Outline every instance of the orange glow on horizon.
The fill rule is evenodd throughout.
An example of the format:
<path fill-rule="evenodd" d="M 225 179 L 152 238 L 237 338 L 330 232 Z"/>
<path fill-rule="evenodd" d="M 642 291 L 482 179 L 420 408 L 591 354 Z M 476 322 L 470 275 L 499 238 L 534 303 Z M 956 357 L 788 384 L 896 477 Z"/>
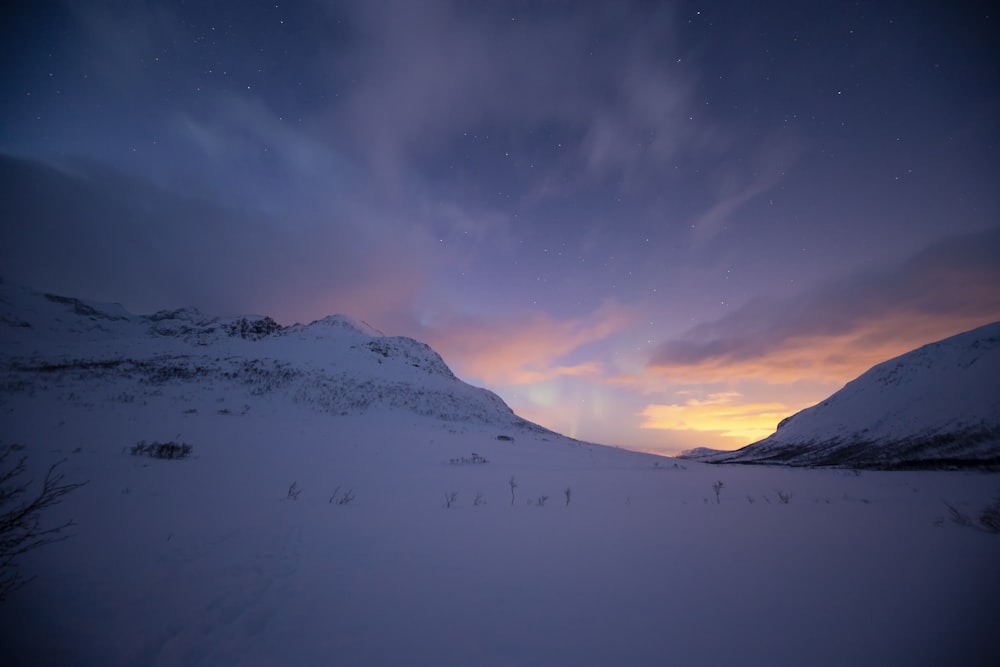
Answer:
<path fill-rule="evenodd" d="M 606 308 L 583 320 L 558 320 L 543 314 L 533 314 L 521 320 L 507 320 L 498 325 L 488 321 L 466 321 L 437 333 L 434 343 L 461 375 L 483 382 L 505 397 L 521 416 L 569 436 L 669 453 L 696 446 L 735 449 L 770 436 L 781 420 L 824 399 L 873 366 L 925 344 L 983 324 L 982 320 L 947 319 L 892 315 L 838 335 L 786 338 L 751 359 L 710 358 L 693 363 L 646 368 L 628 361 L 594 360 L 566 364 L 558 362 L 585 344 L 604 345 L 603 353 L 614 347 L 613 336 L 630 324 L 630 315 L 620 308 Z M 630 364 L 627 373 L 612 365 Z M 595 357 L 603 352 L 595 347 Z"/>
<path fill-rule="evenodd" d="M 781 420 L 824 399 L 842 386 L 876 365 L 926 344 L 985 324 L 982 318 L 945 320 L 909 315 L 898 315 L 872 322 L 853 332 L 834 336 L 791 339 L 757 357 L 744 360 L 711 359 L 688 365 L 677 364 L 653 369 L 660 379 L 683 386 L 719 385 L 731 388 L 743 388 L 754 379 L 765 384 L 764 390 L 754 392 L 754 397 L 745 397 L 739 392 L 718 392 L 705 397 L 664 404 L 652 403 L 636 414 L 644 418 L 640 428 L 674 432 L 703 433 L 708 446 L 727 449 L 726 441 L 743 446 L 771 435 Z M 795 392 L 795 398 L 787 402 L 760 401 L 758 397 L 773 393 L 765 388 L 780 389 L 797 383 L 811 385 L 810 389 Z"/>
<path fill-rule="evenodd" d="M 429 334 L 432 346 L 454 361 L 456 373 L 492 385 L 507 386 L 530 385 L 565 376 L 600 378 L 604 375 L 604 368 L 599 362 L 592 360 L 567 364 L 559 361 L 582 346 L 604 340 L 627 326 L 635 318 L 627 308 L 608 303 L 587 318 L 562 320 L 540 313 L 497 320 L 467 318 L 436 327 Z"/>
<path fill-rule="evenodd" d="M 646 419 L 639 428 L 675 431 L 693 431 L 714 433 L 726 438 L 739 440 L 741 444 L 747 444 L 770 435 L 775 429 L 777 423 L 793 412 L 786 404 L 777 402 L 761 403 L 741 401 L 742 396 L 734 392 L 728 392 L 721 394 L 715 394 L 704 400 L 690 399 L 680 404 L 650 404 L 636 414 Z"/>
<path fill-rule="evenodd" d="M 731 381 L 735 378 L 759 378 L 771 384 L 786 384 L 807 379 L 827 382 L 846 383 L 876 365 L 924 345 L 988 323 L 988 318 L 958 318 L 946 320 L 908 315 L 895 315 L 871 323 L 854 331 L 830 336 L 814 336 L 790 338 L 757 356 L 741 359 L 723 355 L 689 363 L 662 364 L 650 367 L 651 371 L 675 384 L 699 384 Z"/>
<path fill-rule="evenodd" d="M 520 415 L 567 435 L 613 444 L 631 445 L 666 453 L 694 445 L 733 450 L 771 435 L 781 420 L 822 400 L 875 365 L 923 345 L 987 323 L 981 318 L 937 318 L 912 314 L 890 314 L 843 333 L 787 338 L 759 346 L 759 353 L 744 359 L 719 357 L 647 367 L 635 358 L 608 354 L 617 347 L 613 337 L 631 323 L 631 314 L 620 307 L 607 307 L 582 320 L 557 320 L 541 313 L 502 322 L 466 321 L 435 333 L 434 347 L 455 363 L 456 373 L 485 383 L 502 395 L 515 396 L 511 403 Z M 583 346 L 593 344 L 594 359 L 575 363 L 558 363 Z"/>

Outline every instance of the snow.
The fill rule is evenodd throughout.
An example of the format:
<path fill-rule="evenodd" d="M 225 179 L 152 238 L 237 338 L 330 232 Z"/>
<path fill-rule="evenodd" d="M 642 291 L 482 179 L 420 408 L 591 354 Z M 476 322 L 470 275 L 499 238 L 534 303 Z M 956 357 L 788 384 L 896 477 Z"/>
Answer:
<path fill-rule="evenodd" d="M 991 665 L 1000 644 L 995 628 L 1000 579 L 1000 536 L 950 522 L 942 499 L 973 516 L 1000 495 L 1000 477 L 978 472 L 881 472 L 712 465 L 664 458 L 564 438 L 519 419 L 494 395 L 457 381 L 427 346 L 330 319 L 251 340 L 212 331 L 212 317 L 183 315 L 202 332 L 151 336 L 149 319 L 67 314 L 75 306 L 39 300 L 0 285 L 0 316 L 32 327 L 0 324 L 5 379 L 0 396 L 4 443 L 24 444 L 34 480 L 60 458 L 68 481 L 90 481 L 46 514 L 45 521 L 75 520 L 70 539 L 27 553 L 19 569 L 34 579 L 0 606 L 0 665 L 401 665 L 757 665 Z M 189 442 L 193 456 L 172 462 L 130 455 L 127 450 L 140 440 Z M 325 403 L 304 389 L 345 385 L 355 399 Z M 348 505 L 329 501 L 350 490 L 356 495 Z M 452 463 L 477 453 L 487 463 Z M 114 367 L 83 362 L 131 359 Z M 454 492 L 458 501 L 445 509 L 445 495 Z M 722 480 L 718 504 L 712 486 Z"/>
<path fill-rule="evenodd" d="M 1000 321 L 939 341 L 877 365 L 827 399 L 784 420 L 773 435 L 734 454 L 712 455 L 714 461 L 770 461 L 781 463 L 887 467 L 961 465 L 1000 462 Z"/>

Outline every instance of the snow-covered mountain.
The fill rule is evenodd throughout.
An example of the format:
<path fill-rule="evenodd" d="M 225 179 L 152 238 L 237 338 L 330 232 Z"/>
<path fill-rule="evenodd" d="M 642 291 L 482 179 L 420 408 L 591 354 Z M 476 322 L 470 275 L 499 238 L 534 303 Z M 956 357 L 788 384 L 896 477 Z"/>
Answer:
<path fill-rule="evenodd" d="M 207 396 L 220 396 L 216 409 L 224 414 L 259 409 L 274 401 L 290 402 L 304 409 L 342 416 L 397 409 L 449 422 L 475 422 L 494 426 L 501 433 L 509 429 L 545 432 L 543 428 L 519 418 L 495 393 L 469 385 L 456 378 L 440 356 L 426 345 L 409 338 L 387 336 L 365 324 L 337 314 L 308 324 L 283 327 L 267 316 L 209 317 L 194 309 L 168 310 L 149 315 L 133 315 L 117 304 L 104 304 L 34 291 L 8 283 L 0 284 L 0 358 L 8 390 L 19 387 L 28 390 L 63 387 L 81 403 L 102 399 L 124 401 L 168 400 L 196 411 Z"/>
<path fill-rule="evenodd" d="M 458 381 L 431 349 L 339 316 L 285 328 L 264 317 L 213 318 L 188 309 L 137 317 L 116 306 L 44 295 L 0 283 L 0 519 L 38 493 L 49 470 L 77 488 L 43 511 L 37 530 L 69 525 L 62 540 L 22 553 L 13 563 L 29 582 L 0 601 L 0 666 L 124 665 L 156 667 L 234 665 L 664 665 L 992 665 L 998 650 L 991 609 L 1000 586 L 1000 539 L 985 530 L 981 517 L 996 501 L 996 476 L 949 472 L 864 473 L 757 466 L 712 466 L 584 443 L 547 432 L 516 417 L 496 396 Z M 0 583 L 12 563 L 0 557 Z M 161 449 L 184 453 L 174 458 L 154 455 Z M 24 495 L 9 491 L 23 481 Z"/>
<path fill-rule="evenodd" d="M 1000 465 L 1000 321 L 919 348 L 871 368 L 829 398 L 782 421 L 773 435 L 734 452 L 699 458 L 704 461 L 888 468 Z"/>

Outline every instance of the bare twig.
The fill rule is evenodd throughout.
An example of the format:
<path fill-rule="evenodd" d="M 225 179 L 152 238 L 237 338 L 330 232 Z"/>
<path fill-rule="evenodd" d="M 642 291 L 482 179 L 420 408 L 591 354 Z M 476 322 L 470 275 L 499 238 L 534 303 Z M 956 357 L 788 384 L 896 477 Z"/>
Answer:
<path fill-rule="evenodd" d="M 65 477 L 57 468 L 67 459 L 62 459 L 49 467 L 43 480 L 41 490 L 30 500 L 25 499 L 30 483 L 17 480 L 25 472 L 27 457 L 23 456 L 11 465 L 8 460 L 12 453 L 22 448 L 16 445 L 0 446 L 0 602 L 28 581 L 16 571 L 15 559 L 24 554 L 39 547 L 66 539 L 68 535 L 61 535 L 62 531 L 76 524 L 71 520 L 46 529 L 41 526 L 41 513 L 46 509 L 61 502 L 63 497 L 86 483 L 64 483 Z"/>
<path fill-rule="evenodd" d="M 716 498 L 716 503 L 720 505 L 720 494 L 721 490 L 724 486 L 723 482 L 720 480 L 713 483 L 713 488 Z"/>

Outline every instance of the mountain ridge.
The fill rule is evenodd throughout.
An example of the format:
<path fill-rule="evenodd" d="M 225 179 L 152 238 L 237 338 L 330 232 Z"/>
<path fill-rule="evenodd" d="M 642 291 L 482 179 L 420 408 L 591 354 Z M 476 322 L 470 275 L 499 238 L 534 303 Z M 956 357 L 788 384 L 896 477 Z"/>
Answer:
<path fill-rule="evenodd" d="M 162 310 L 149 315 L 132 314 L 119 304 L 108 304 L 45 293 L 4 282 L 0 284 L 0 343 L 7 378 L 0 394 L 39 385 L 74 387 L 125 384 L 116 394 L 142 399 L 166 395 L 183 402 L 185 394 L 223 385 L 235 386 L 249 407 L 255 399 L 280 397 L 313 410 L 340 416 L 382 409 L 403 410 L 449 422 L 472 421 L 493 424 L 499 429 L 524 429 L 539 433 L 551 432 L 518 416 L 495 393 L 468 384 L 457 378 L 438 353 L 423 343 L 407 337 L 386 336 L 373 327 L 344 315 L 332 315 L 306 324 L 280 325 L 270 317 L 254 315 L 211 317 L 193 308 Z"/>
<path fill-rule="evenodd" d="M 716 463 L 752 463 L 894 469 L 903 468 L 976 467 L 1000 465 L 1000 322 L 995 322 L 920 347 L 876 365 L 821 402 L 780 421 L 773 435 L 735 451 L 698 456 L 699 460 Z"/>

